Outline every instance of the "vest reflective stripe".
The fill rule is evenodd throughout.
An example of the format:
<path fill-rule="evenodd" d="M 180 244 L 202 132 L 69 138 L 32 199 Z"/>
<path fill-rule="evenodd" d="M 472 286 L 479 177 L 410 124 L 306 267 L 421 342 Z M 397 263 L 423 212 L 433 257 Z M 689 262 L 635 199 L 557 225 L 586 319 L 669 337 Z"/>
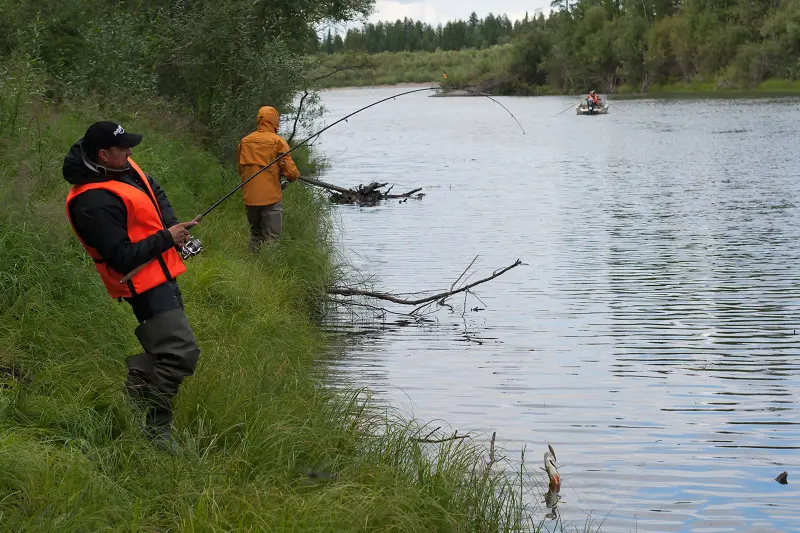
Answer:
<path fill-rule="evenodd" d="M 146 192 L 126 183 L 114 180 L 75 185 L 71 188 L 66 200 L 67 218 L 72 222 L 69 212 L 70 202 L 86 191 L 100 189 L 108 191 L 118 196 L 124 203 L 127 215 L 127 228 L 129 240 L 133 243 L 143 240 L 164 229 L 158 202 L 145 175 L 135 162 L 129 159 L 132 170 L 136 172 L 144 185 Z M 109 294 L 114 298 L 126 298 L 142 293 L 182 274 L 186 269 L 174 246 L 170 248 L 135 274 L 127 284 L 122 284 L 121 280 L 125 273 L 119 273 L 109 267 L 96 250 L 82 241 L 73 224 L 73 230 L 83 246 L 94 261 L 95 266 Z"/>

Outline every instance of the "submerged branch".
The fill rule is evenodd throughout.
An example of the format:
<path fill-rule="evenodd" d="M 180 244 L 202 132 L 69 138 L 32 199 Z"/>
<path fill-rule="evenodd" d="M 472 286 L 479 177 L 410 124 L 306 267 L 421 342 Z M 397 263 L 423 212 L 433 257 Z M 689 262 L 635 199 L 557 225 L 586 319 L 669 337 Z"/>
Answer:
<path fill-rule="evenodd" d="M 342 296 L 361 296 L 384 300 L 403 305 L 418 306 L 429 303 L 442 300 L 459 293 L 467 291 L 476 286 L 494 279 L 500 276 L 506 272 L 522 264 L 521 260 L 517 259 L 514 263 L 498 271 L 489 276 L 457 289 L 453 289 L 430 296 L 412 300 L 401 298 L 393 294 L 361 290 L 350 288 L 330 288 L 327 293 Z"/>
<path fill-rule="evenodd" d="M 388 185 L 388 183 L 383 183 L 373 182 L 367 185 L 360 185 L 354 189 L 349 189 L 321 181 L 316 179 L 301 177 L 300 180 L 308 184 L 332 191 L 331 197 L 331 201 L 338 204 L 354 204 L 364 206 L 369 206 L 376 205 L 379 201 L 389 199 L 410 198 L 423 189 L 417 188 L 402 194 L 389 194 L 393 187 L 392 185 L 386 192 L 380 190 Z M 424 195 L 420 194 L 415 197 L 420 198 Z"/>

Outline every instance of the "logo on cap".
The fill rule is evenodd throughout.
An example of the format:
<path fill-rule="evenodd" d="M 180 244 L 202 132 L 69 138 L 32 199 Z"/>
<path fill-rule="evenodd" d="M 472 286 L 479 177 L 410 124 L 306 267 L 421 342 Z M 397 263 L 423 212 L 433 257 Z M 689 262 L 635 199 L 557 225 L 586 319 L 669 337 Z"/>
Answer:
<path fill-rule="evenodd" d="M 115 136 L 120 135 L 125 133 L 125 132 L 124 128 L 120 125 L 117 125 L 117 128 L 114 130 L 113 135 Z"/>

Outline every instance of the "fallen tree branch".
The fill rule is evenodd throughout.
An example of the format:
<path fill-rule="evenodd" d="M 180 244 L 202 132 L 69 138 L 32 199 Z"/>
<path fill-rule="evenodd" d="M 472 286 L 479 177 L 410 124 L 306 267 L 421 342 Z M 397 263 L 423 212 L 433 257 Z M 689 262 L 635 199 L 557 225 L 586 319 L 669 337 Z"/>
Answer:
<path fill-rule="evenodd" d="M 479 256 L 480 255 L 476 255 L 474 259 L 472 261 L 464 270 L 461 274 L 453 283 L 450 288 L 451 292 L 455 287 L 461 279 L 465 276 L 467 272 L 472 266 L 475 262 Z"/>
<path fill-rule="evenodd" d="M 300 181 L 316 186 L 326 189 L 331 190 L 345 194 L 351 192 L 350 190 L 345 188 L 334 185 L 314 179 L 304 177 L 300 177 Z"/>
<path fill-rule="evenodd" d="M 432 430 L 422 439 L 420 440 L 425 440 L 430 439 L 433 435 L 435 433 L 441 429 L 441 426 L 439 426 Z"/>
<path fill-rule="evenodd" d="M 422 188 L 420 187 L 399 195 L 395 194 L 395 195 L 388 194 L 388 190 L 387 192 L 384 196 L 384 198 L 390 199 L 407 198 L 422 190 Z"/>
<path fill-rule="evenodd" d="M 467 291 L 476 286 L 494 279 L 508 271 L 522 264 L 521 260 L 517 259 L 514 263 L 498 271 L 487 277 L 455 290 L 449 290 L 430 296 L 413 300 L 403 299 L 391 294 L 348 288 L 330 288 L 327 293 L 341 296 L 362 296 L 384 300 L 403 305 L 419 306 L 419 305 L 442 300 L 450 296 Z"/>
<path fill-rule="evenodd" d="M 305 183 L 335 192 L 331 196 L 331 201 L 338 204 L 353 204 L 365 206 L 376 205 L 380 200 L 403 198 L 410 198 L 416 193 L 422 190 L 422 188 L 417 188 L 402 194 L 389 194 L 392 186 L 385 192 L 379 190 L 389 184 L 383 183 L 373 182 L 367 185 L 360 185 L 354 189 L 349 189 L 321 181 L 316 179 L 301 177 L 300 180 Z M 419 194 L 418 198 L 423 195 Z"/>
<path fill-rule="evenodd" d="M 361 307 L 373 311 L 385 314 L 390 314 L 399 316 L 404 317 L 409 316 L 405 313 L 394 311 L 381 307 L 372 305 L 362 302 L 356 302 L 351 300 L 347 300 L 332 298 L 329 299 L 329 302 L 345 306 Z"/>

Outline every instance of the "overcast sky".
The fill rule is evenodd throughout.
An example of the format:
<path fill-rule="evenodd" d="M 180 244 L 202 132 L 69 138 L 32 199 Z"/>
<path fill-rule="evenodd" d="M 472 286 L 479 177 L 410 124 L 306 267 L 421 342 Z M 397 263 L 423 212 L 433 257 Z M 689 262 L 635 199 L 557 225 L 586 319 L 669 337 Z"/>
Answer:
<path fill-rule="evenodd" d="M 481 19 L 490 13 L 497 15 L 506 14 L 512 20 L 523 18 L 527 10 L 532 17 L 536 9 L 542 9 L 545 14 L 550 10 L 550 0 L 399 0 L 377 0 L 374 13 L 368 20 L 373 21 L 402 19 L 406 17 L 436 25 L 440 22 L 444 23 L 450 20 L 467 19 L 473 10 Z"/>

